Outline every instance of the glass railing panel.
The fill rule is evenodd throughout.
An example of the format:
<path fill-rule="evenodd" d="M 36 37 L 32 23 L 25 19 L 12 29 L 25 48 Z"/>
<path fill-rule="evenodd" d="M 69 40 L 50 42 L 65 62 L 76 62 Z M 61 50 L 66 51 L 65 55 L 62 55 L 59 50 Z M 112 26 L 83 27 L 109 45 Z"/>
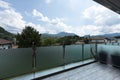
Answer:
<path fill-rule="evenodd" d="M 65 60 L 66 64 L 77 62 L 82 60 L 82 45 L 68 45 L 70 46 L 66 46 L 66 49 L 65 54 L 66 52 Z"/>
<path fill-rule="evenodd" d="M 21 74 L 27 73 L 32 71 L 32 49 L 30 48 L 20 48 L 22 49 L 18 48 L 20 49 L 12 49 L 4 50 L 0 50 L 0 79 L 3 78 L 12 77 L 13 76 L 17 76 Z"/>
<path fill-rule="evenodd" d="M 43 70 L 52 68 L 64 65 L 63 60 L 63 51 L 62 46 L 52 46 L 48 47 L 41 47 L 37 48 L 36 54 L 37 52 L 36 57 L 37 64 L 35 65 L 37 66 L 37 70 Z"/>
<path fill-rule="evenodd" d="M 86 60 L 86 59 L 90 59 L 93 58 L 92 53 L 91 53 L 91 47 L 90 44 L 86 44 L 84 45 L 84 58 Z M 92 48 L 92 49 L 94 49 Z M 93 51 L 94 51 L 94 50 Z"/>

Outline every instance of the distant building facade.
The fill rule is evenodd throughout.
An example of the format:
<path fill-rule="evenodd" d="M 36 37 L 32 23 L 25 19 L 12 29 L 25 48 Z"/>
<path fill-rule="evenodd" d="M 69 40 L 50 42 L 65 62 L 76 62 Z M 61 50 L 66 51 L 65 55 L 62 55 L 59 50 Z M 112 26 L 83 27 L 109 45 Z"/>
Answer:
<path fill-rule="evenodd" d="M 12 48 L 12 42 L 4 39 L 0 39 L 0 50 L 4 49 L 8 49 Z"/>
<path fill-rule="evenodd" d="M 112 43 L 117 42 L 117 39 L 113 37 L 105 38 L 108 40 L 106 41 Z"/>
<path fill-rule="evenodd" d="M 104 38 L 91 38 L 91 43 L 104 43 L 108 41 Z"/>
<path fill-rule="evenodd" d="M 116 37 L 117 42 L 120 42 L 120 36 L 116 36 L 115 39 Z"/>
<path fill-rule="evenodd" d="M 82 40 L 78 40 L 78 41 L 74 43 L 76 44 L 84 44 L 84 41 Z"/>

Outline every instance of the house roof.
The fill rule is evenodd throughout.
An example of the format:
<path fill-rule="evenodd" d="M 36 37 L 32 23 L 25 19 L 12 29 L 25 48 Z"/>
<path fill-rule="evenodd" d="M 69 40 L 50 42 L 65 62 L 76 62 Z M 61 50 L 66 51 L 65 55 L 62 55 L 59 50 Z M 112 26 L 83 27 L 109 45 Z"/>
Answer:
<path fill-rule="evenodd" d="M 104 6 L 110 9 L 119 14 L 120 14 L 120 0 L 93 0 Z"/>
<path fill-rule="evenodd" d="M 2 39 L 0 39 L 0 45 L 8 44 L 12 44 L 12 42 L 8 40 Z"/>
<path fill-rule="evenodd" d="M 115 38 L 120 38 L 120 36 L 115 36 Z"/>
<path fill-rule="evenodd" d="M 112 37 L 108 37 L 105 39 L 110 40 L 116 40 L 116 38 Z"/>
<path fill-rule="evenodd" d="M 91 40 L 105 40 L 105 38 L 91 38 Z"/>

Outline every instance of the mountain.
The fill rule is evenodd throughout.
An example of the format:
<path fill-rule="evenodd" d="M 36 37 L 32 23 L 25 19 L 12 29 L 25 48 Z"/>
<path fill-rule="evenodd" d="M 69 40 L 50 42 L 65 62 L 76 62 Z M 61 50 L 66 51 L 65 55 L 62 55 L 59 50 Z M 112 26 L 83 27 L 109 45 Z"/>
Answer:
<path fill-rule="evenodd" d="M 73 33 L 61 32 L 57 34 L 53 34 L 43 33 L 41 37 L 44 38 L 52 37 L 53 38 L 58 38 L 66 36 L 73 36 L 77 35 Z"/>
<path fill-rule="evenodd" d="M 101 35 L 89 36 L 92 38 L 113 38 L 117 36 L 120 36 L 120 33 L 110 33 L 112 34 L 107 34 Z"/>
<path fill-rule="evenodd" d="M 77 35 L 73 33 L 61 32 L 55 35 L 61 37 L 68 36 L 73 36 Z"/>
<path fill-rule="evenodd" d="M 14 34 L 11 33 L 7 31 L 3 28 L 0 26 L 0 38 L 8 40 L 13 40 Z"/>
<path fill-rule="evenodd" d="M 104 34 L 105 37 L 111 37 L 120 36 L 120 33 L 114 33 L 110 34 Z"/>

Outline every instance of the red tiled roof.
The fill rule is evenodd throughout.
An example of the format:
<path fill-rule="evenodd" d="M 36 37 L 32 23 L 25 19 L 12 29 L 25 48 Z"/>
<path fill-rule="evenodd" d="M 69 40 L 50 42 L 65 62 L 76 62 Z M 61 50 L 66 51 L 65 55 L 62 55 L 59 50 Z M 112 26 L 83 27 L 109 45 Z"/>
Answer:
<path fill-rule="evenodd" d="M 12 44 L 12 42 L 4 39 L 0 39 L 0 45 L 7 44 Z"/>

